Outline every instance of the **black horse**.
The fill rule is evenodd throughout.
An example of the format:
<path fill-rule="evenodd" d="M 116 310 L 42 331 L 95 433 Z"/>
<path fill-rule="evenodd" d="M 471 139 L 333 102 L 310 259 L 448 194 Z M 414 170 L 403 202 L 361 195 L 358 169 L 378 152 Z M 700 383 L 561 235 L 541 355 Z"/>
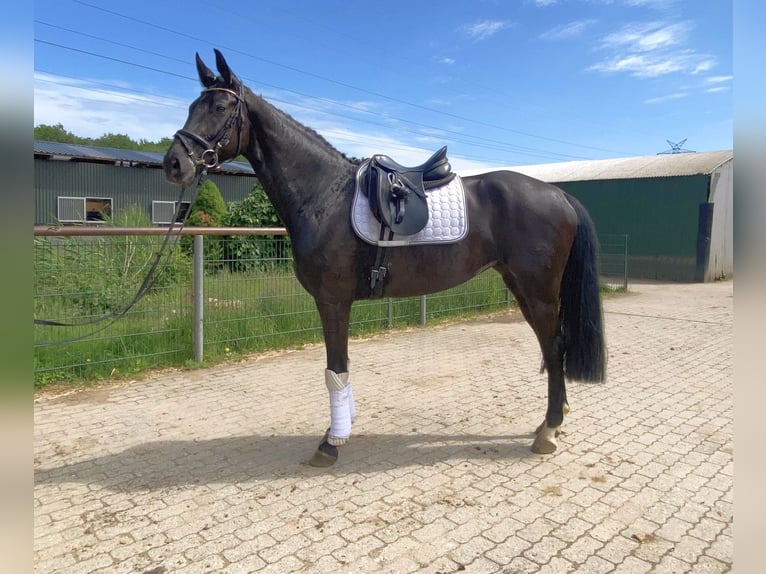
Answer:
<path fill-rule="evenodd" d="M 254 94 L 233 74 L 221 53 L 215 49 L 218 77 L 196 56 L 196 64 L 203 91 L 190 106 L 187 120 L 164 157 L 164 174 L 173 185 L 189 186 L 204 167 L 212 167 L 243 154 L 249 161 L 290 235 L 298 281 L 314 297 L 321 320 L 326 350 L 325 380 L 330 396 L 331 423 L 310 463 L 328 467 L 338 459 L 338 447 L 349 439 L 355 409 L 348 369 L 348 337 L 352 301 L 381 295 L 373 290 L 369 276 L 376 263 L 377 247 L 357 238 L 350 219 L 358 163 L 347 158 L 319 135 Z M 607 367 L 597 264 L 597 242 L 590 217 L 579 201 L 553 185 L 511 171 L 496 171 L 463 178 L 469 227 L 467 235 L 456 243 L 389 248 L 384 296 L 405 297 L 431 293 L 457 286 L 490 267 L 498 272 L 514 296 L 524 316 L 536 334 L 548 376 L 548 403 L 544 422 L 537 428 L 532 451 L 549 454 L 557 448 L 556 437 L 568 407 L 564 376 L 574 380 L 603 381 Z"/>

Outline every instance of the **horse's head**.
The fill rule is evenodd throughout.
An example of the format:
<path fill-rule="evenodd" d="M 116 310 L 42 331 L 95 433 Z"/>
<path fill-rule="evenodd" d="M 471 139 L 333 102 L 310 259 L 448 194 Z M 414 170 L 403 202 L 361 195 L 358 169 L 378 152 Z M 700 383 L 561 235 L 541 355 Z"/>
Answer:
<path fill-rule="evenodd" d="M 216 76 L 203 62 L 196 53 L 196 64 L 199 77 L 204 88 L 200 96 L 190 105 L 187 119 L 182 129 L 175 133 L 174 140 L 162 161 L 167 181 L 180 186 L 189 186 L 201 169 L 213 168 L 226 161 L 235 158 L 248 144 L 249 132 L 245 127 L 247 117 L 243 85 L 230 69 L 222 54 L 215 50 L 217 68 L 221 76 Z"/>

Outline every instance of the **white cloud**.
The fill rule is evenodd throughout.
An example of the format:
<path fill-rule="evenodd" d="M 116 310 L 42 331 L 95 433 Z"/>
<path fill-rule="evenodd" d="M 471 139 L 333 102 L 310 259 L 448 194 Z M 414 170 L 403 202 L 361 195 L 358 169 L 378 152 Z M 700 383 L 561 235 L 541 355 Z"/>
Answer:
<path fill-rule="evenodd" d="M 558 0 L 534 0 L 535 5 L 539 7 L 546 7 L 554 5 L 558 3 Z"/>
<path fill-rule="evenodd" d="M 693 74 L 697 74 L 709 71 L 715 66 L 716 62 L 713 58 L 709 57 L 703 57 L 703 59 L 697 63 L 691 73 Z"/>
<path fill-rule="evenodd" d="M 722 83 L 730 81 L 734 78 L 731 74 L 727 76 L 713 76 L 706 79 L 707 84 L 708 83 Z"/>
<path fill-rule="evenodd" d="M 626 72 L 631 74 L 636 77 L 643 78 L 655 77 L 679 71 L 683 69 L 682 65 L 673 59 L 661 57 L 653 57 L 642 55 L 628 55 L 626 56 L 618 56 L 608 60 L 595 64 L 588 68 L 590 70 L 608 73 Z"/>
<path fill-rule="evenodd" d="M 580 35 L 588 28 L 593 25 L 596 21 L 592 19 L 584 19 L 557 26 L 540 35 L 540 39 L 551 40 L 556 40 L 572 38 Z"/>
<path fill-rule="evenodd" d="M 451 65 L 455 63 L 455 59 L 448 57 L 444 57 L 439 60 L 439 63 L 447 65 Z"/>
<path fill-rule="evenodd" d="M 682 99 L 688 96 L 688 94 L 683 92 L 678 92 L 662 96 L 648 99 L 643 102 L 649 104 L 656 104 L 671 100 Z"/>
<path fill-rule="evenodd" d="M 707 93 L 718 93 L 730 91 L 730 86 L 719 85 L 733 80 L 733 76 L 721 76 L 712 76 L 701 81 L 680 87 L 683 91 L 679 91 L 663 96 L 648 99 L 643 102 L 646 104 L 656 104 L 668 101 L 687 97 L 692 93 L 696 93 L 700 91 Z"/>
<path fill-rule="evenodd" d="M 623 72 L 639 78 L 650 78 L 674 73 L 697 74 L 709 71 L 717 64 L 713 57 L 685 47 L 694 24 L 688 21 L 674 23 L 660 22 L 636 23 L 629 24 L 601 39 L 597 47 L 600 51 L 612 51 L 613 55 L 589 67 L 588 70 L 609 73 Z"/>
<path fill-rule="evenodd" d="M 693 26 L 689 21 L 670 24 L 660 22 L 640 23 L 629 24 L 602 39 L 601 48 L 625 49 L 631 52 L 647 52 L 678 45 L 686 40 Z"/>
<path fill-rule="evenodd" d="M 60 123 L 66 130 L 79 136 L 96 138 L 108 133 L 125 134 L 136 140 L 143 139 L 155 141 L 172 136 L 185 120 L 188 103 L 161 96 L 151 96 L 117 89 L 113 87 L 105 88 L 99 83 L 35 72 L 34 103 L 34 124 L 54 125 Z M 112 87 L 117 83 L 111 82 Z"/>
<path fill-rule="evenodd" d="M 492 36 L 498 32 L 511 26 L 511 23 L 506 21 L 492 20 L 485 20 L 470 25 L 466 25 L 463 30 L 469 37 L 475 41 L 479 41 L 484 40 Z"/>
<path fill-rule="evenodd" d="M 666 10 L 678 3 L 678 0 L 624 0 L 624 2 L 627 6 L 634 7 L 642 7 L 644 6 L 660 10 Z"/>

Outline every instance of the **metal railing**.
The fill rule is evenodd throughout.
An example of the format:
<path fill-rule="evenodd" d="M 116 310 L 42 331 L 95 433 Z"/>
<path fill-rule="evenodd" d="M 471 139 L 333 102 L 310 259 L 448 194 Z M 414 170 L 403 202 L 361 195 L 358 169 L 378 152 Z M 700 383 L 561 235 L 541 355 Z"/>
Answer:
<path fill-rule="evenodd" d="M 128 228 L 100 227 L 36 227 L 35 232 L 35 318 L 80 324 L 72 327 L 35 326 L 35 376 L 38 383 L 54 381 L 122 376 L 155 368 L 240 357 L 252 352 L 322 341 L 321 325 L 312 299 L 302 288 L 293 273 L 290 243 L 283 228 L 186 228 L 172 231 L 171 244 L 160 264 L 158 277 L 149 294 L 116 321 L 111 319 L 133 298 L 157 255 L 167 229 L 158 227 Z M 359 301 L 352 306 L 351 336 L 380 332 L 388 328 L 422 325 L 439 318 L 491 312 L 507 308 L 513 299 L 498 274 L 489 270 L 459 287 L 424 297 Z"/>

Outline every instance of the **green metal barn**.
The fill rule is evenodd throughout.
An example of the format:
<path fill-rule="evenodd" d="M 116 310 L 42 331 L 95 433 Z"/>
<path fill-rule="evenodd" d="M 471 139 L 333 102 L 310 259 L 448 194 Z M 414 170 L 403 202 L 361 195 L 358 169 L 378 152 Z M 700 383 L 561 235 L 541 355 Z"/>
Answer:
<path fill-rule="evenodd" d="M 696 282 L 710 281 L 733 276 L 733 150 L 709 152 L 668 154 L 615 159 L 578 161 L 510 167 L 508 169 L 556 184 L 582 201 L 591 214 L 599 234 L 628 235 L 628 276 L 634 278 Z"/>
<path fill-rule="evenodd" d="M 179 189 L 166 182 L 162 168 L 163 154 L 50 142 L 34 141 L 35 225 L 99 223 L 103 218 L 103 213 L 115 215 L 128 206 L 135 205 L 146 212 L 156 225 L 170 224 L 179 196 Z M 209 179 L 215 183 L 226 203 L 242 200 L 250 193 L 257 181 L 249 164 L 230 162 L 209 173 Z M 188 203 L 194 190 L 189 190 L 181 202 Z"/>

